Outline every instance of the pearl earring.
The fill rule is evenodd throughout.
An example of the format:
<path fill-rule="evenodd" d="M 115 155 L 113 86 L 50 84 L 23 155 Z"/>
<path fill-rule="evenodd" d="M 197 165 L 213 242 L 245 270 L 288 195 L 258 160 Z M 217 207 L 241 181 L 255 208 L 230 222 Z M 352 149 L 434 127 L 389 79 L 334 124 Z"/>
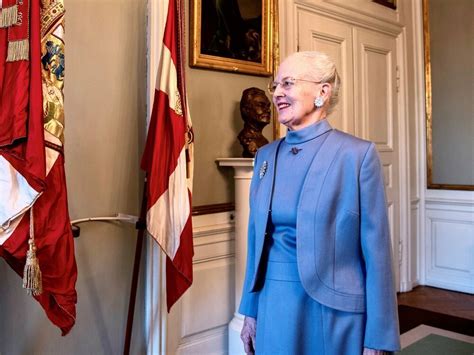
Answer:
<path fill-rule="evenodd" d="M 324 104 L 324 98 L 322 96 L 318 96 L 314 101 L 314 104 L 317 108 L 321 108 Z"/>

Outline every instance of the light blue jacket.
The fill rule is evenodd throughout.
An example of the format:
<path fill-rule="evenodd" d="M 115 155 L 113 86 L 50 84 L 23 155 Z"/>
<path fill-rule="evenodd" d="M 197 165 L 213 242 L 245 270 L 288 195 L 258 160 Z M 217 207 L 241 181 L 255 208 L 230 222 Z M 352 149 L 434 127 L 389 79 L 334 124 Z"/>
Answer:
<path fill-rule="evenodd" d="M 317 127 L 320 134 L 331 131 L 312 162 L 305 178 L 298 205 L 296 233 L 298 270 L 303 287 L 310 296 L 323 305 L 342 311 L 367 314 L 364 341 L 365 348 L 396 350 L 400 349 L 396 296 L 391 259 L 391 246 L 383 175 L 379 158 L 374 144 L 331 128 L 330 124 L 325 122 Z M 250 191 L 250 214 L 249 218 L 247 267 L 239 313 L 256 318 L 258 304 L 258 273 L 267 227 L 274 176 L 277 149 L 282 140 L 277 140 L 261 148 L 257 154 Z"/>

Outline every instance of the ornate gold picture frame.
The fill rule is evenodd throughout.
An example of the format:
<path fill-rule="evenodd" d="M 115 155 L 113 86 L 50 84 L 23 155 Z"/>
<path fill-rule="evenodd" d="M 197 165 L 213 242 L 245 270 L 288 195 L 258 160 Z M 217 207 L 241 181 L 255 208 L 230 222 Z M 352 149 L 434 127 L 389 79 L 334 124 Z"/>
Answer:
<path fill-rule="evenodd" d="M 430 30 L 429 7 L 429 0 L 423 0 L 423 21 L 424 47 L 425 81 L 425 96 L 426 128 L 426 144 L 427 166 L 427 188 L 430 189 L 457 190 L 474 190 L 474 185 L 464 185 L 444 182 L 442 183 L 434 181 L 433 164 L 434 157 L 433 156 L 433 105 L 432 96 L 433 92 L 432 69 L 432 57 L 430 41 L 431 41 Z M 470 165 L 468 166 L 472 166 L 472 160 L 465 163 Z"/>
<path fill-rule="evenodd" d="M 227 0 L 223 1 L 205 0 L 190 0 L 190 67 L 202 68 L 264 76 L 271 76 L 273 72 L 273 64 L 275 9 L 274 0 Z"/>

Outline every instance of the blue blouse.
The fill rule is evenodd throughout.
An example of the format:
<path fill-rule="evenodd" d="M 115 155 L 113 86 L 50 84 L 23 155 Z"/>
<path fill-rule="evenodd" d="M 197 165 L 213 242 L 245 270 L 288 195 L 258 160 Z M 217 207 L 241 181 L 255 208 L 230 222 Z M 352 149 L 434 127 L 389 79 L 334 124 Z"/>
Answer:
<path fill-rule="evenodd" d="M 268 250 L 268 261 L 285 262 L 296 262 L 296 233 L 297 207 L 304 180 L 313 159 L 316 155 L 325 139 L 327 138 L 328 131 L 321 134 L 318 127 L 324 121 L 319 121 L 311 125 L 300 130 L 293 131 L 289 131 L 279 147 L 277 159 L 274 190 L 272 198 L 272 205 L 268 231 L 271 236 L 266 242 Z"/>

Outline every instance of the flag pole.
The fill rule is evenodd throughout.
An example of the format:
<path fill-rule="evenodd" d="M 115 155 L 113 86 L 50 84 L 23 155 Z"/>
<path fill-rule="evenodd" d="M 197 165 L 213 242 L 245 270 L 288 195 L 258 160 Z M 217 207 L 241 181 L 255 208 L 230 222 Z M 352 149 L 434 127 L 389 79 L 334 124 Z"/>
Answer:
<path fill-rule="evenodd" d="M 141 259 L 144 237 L 146 229 L 146 216 L 147 196 L 146 198 L 147 183 L 145 179 L 141 209 L 139 219 L 136 225 L 137 233 L 137 237 L 135 254 L 130 292 L 128 311 L 127 321 L 124 345 L 123 351 L 123 355 L 130 355 L 130 349 L 134 315 L 138 282 Z"/>

